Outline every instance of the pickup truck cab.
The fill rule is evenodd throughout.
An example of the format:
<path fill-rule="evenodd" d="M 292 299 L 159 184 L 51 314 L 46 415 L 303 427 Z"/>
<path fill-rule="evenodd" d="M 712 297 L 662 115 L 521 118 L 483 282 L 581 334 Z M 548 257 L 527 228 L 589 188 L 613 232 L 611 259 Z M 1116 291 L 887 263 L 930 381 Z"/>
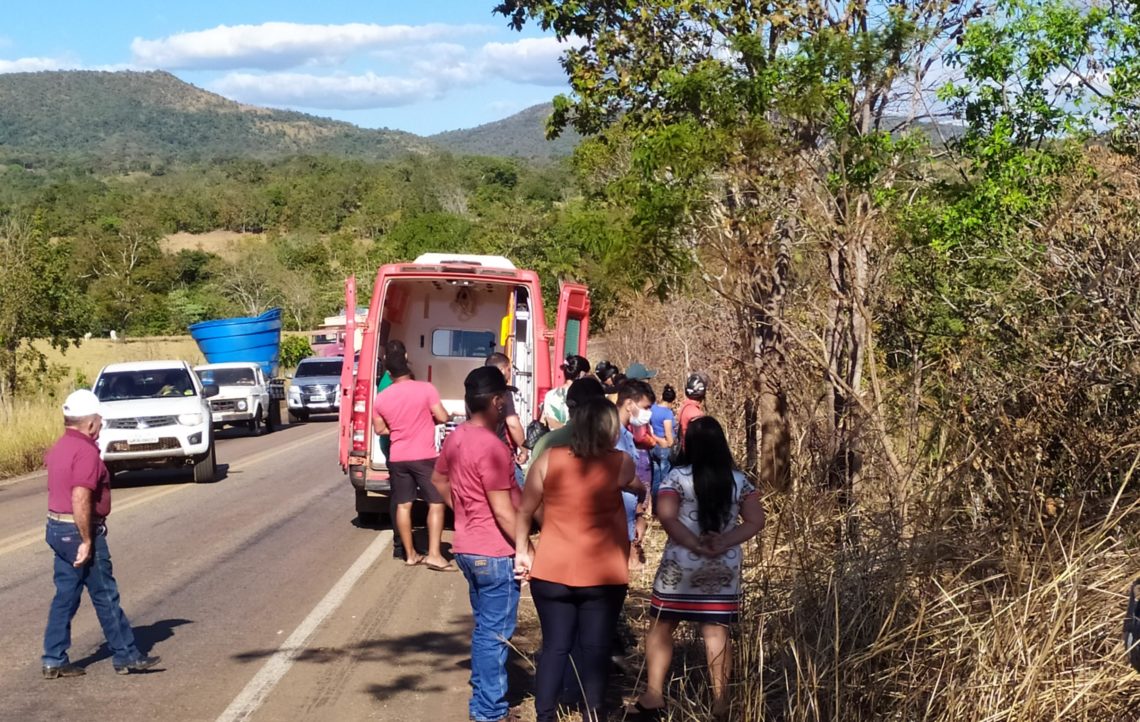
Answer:
<path fill-rule="evenodd" d="M 518 269 L 505 257 L 456 254 L 425 254 L 411 262 L 383 265 L 378 271 L 367 315 L 362 324 L 359 363 L 343 363 L 340 382 L 340 462 L 356 493 L 356 509 L 363 522 L 388 513 L 389 477 L 380 437 L 372 429 L 373 400 L 379 386 L 378 367 L 379 349 L 391 339 L 403 340 L 416 378 L 435 384 L 450 421 L 437 427 L 437 446 L 449 430 L 466 418 L 463 380 L 472 369 L 483 365 L 490 352 L 503 352 L 511 360 L 515 407 L 523 425 L 538 417 L 545 393 L 564 382 L 559 364 L 551 360 L 586 352 L 590 306 L 586 286 L 561 282 L 554 325 L 547 326 L 540 280 L 536 272 Z M 350 277 L 346 284 L 346 308 L 356 308 L 356 280 Z M 346 318 L 346 336 L 351 338 L 357 331 L 357 319 Z"/>
<path fill-rule="evenodd" d="M 287 396 L 289 413 L 292 417 L 303 421 L 308 419 L 311 414 L 322 414 L 337 413 L 339 409 L 341 376 L 343 357 L 312 357 L 301 360 L 294 372 Z"/>
<path fill-rule="evenodd" d="M 243 362 L 229 362 L 200 365 L 194 369 L 203 385 L 215 385 L 219 388 L 218 394 L 209 400 L 213 424 L 216 430 L 225 426 L 243 426 L 253 435 L 260 435 L 263 429 L 267 432 L 273 431 L 273 419 L 270 413 L 271 399 L 270 384 L 260 364 Z"/>
<path fill-rule="evenodd" d="M 216 480 L 216 458 L 212 419 L 208 399 L 218 393 L 217 385 L 204 385 L 185 361 L 170 360 L 113 364 L 102 368 L 95 381 L 93 391 L 100 400 L 104 424 L 98 442 L 103 458 L 112 472 L 131 469 L 191 466 L 195 482 L 208 483 Z"/>

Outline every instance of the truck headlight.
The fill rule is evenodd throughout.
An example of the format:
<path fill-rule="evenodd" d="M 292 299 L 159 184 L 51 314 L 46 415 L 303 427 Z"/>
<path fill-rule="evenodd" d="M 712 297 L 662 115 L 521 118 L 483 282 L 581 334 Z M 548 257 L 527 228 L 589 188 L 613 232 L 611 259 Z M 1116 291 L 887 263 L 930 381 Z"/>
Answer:
<path fill-rule="evenodd" d="M 194 426 L 201 424 L 203 416 L 201 413 L 191 413 L 187 414 L 178 415 L 178 420 L 181 425 Z"/>
<path fill-rule="evenodd" d="M 246 400 L 239 400 L 236 406 L 238 411 L 245 411 L 249 408 Z"/>

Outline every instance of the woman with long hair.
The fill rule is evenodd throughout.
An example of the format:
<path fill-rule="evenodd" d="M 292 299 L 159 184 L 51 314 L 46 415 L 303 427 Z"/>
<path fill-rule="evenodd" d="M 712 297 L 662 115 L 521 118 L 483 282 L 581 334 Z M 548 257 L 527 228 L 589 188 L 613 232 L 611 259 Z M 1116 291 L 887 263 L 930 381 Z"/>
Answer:
<path fill-rule="evenodd" d="M 716 715 L 727 715 L 731 651 L 728 627 L 736 622 L 739 614 L 742 552 L 740 545 L 760 532 L 766 521 L 757 491 L 736 468 L 722 428 L 717 419 L 706 416 L 693 419 L 686 431 L 684 456 L 663 481 L 658 492 L 657 517 L 669 537 L 654 582 L 650 609 L 651 625 L 646 638 L 646 665 L 647 689 L 634 704 L 640 719 L 658 719 L 665 707 L 664 687 L 672 658 L 674 632 L 680 621 L 698 622 L 704 639 Z"/>
<path fill-rule="evenodd" d="M 562 385 L 549 391 L 544 398 L 542 419 L 549 429 L 553 430 L 563 426 L 569 421 L 569 410 L 566 403 L 566 394 L 572 382 L 589 374 L 591 370 L 590 362 L 584 357 L 572 354 L 566 357 L 565 361 L 560 367 L 564 375 L 564 381 Z"/>
<path fill-rule="evenodd" d="M 619 615 L 627 592 L 630 543 L 621 491 L 628 490 L 644 498 L 645 488 L 635 477 L 633 462 L 628 455 L 614 448 L 621 425 L 614 405 L 604 398 L 594 398 L 574 407 L 570 447 L 554 447 L 543 452 L 529 470 L 516 520 L 516 575 L 530 581 L 531 593 L 539 618 L 543 640 L 535 679 L 535 705 L 538 722 L 553 722 L 569 664 L 572 678 L 578 681 L 586 707 L 586 720 L 605 720 L 605 699 L 610 663 L 610 652 Z M 529 534 L 536 509 L 543 507 L 541 536 L 532 557 Z"/>

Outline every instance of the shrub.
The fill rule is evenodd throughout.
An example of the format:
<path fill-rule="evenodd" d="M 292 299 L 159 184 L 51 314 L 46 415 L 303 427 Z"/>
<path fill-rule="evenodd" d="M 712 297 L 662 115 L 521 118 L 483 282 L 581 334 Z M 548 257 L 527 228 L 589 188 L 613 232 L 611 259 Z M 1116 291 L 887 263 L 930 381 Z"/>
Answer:
<path fill-rule="evenodd" d="M 280 364 L 282 368 L 294 368 L 298 365 L 300 361 L 314 354 L 307 338 L 295 335 L 285 337 L 282 341 L 280 353 Z"/>

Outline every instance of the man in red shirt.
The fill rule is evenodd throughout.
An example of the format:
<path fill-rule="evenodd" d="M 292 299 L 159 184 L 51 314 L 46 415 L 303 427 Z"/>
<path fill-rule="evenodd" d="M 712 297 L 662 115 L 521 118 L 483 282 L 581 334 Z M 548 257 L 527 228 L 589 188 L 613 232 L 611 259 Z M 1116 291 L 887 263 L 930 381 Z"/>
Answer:
<path fill-rule="evenodd" d="M 407 555 L 405 563 L 410 566 L 424 564 L 434 571 L 457 571 L 441 554 L 441 541 L 445 515 L 444 501 L 430 481 L 436 460 L 436 424 L 444 424 L 449 417 L 441 402 L 438 392 L 431 383 L 414 380 L 408 364 L 406 350 L 402 342 L 393 340 L 388 343 L 386 353 L 387 369 L 393 383 L 376 395 L 374 403 L 374 433 L 390 435 L 390 447 L 387 463 L 390 479 L 392 500 L 396 506 L 395 525 Z M 420 556 L 415 550 L 412 538 L 412 506 L 418 490 L 429 505 L 427 524 L 429 540 L 428 556 Z"/>
<path fill-rule="evenodd" d="M 147 669 L 161 661 L 158 656 L 144 656 L 137 648 L 130 624 L 121 608 L 106 538 L 106 520 L 111 510 L 110 474 L 101 459 L 96 441 L 102 427 L 98 398 L 90 390 L 79 390 L 68 396 L 63 406 L 65 433 L 45 455 L 48 490 L 47 542 L 54 552 L 54 580 L 56 591 L 51 605 L 44 639 L 43 674 L 46 679 L 82 676 L 86 670 L 70 662 L 68 655 L 71 621 L 81 601 L 82 589 L 86 587 L 111 652 L 114 669 L 119 675 Z"/>
<path fill-rule="evenodd" d="M 702 372 L 695 372 L 690 374 L 686 382 L 685 393 L 686 398 L 679 409 L 678 416 L 679 435 L 682 451 L 684 447 L 684 438 L 690 422 L 705 415 L 703 404 L 705 399 L 709 382 L 708 376 Z"/>
<path fill-rule="evenodd" d="M 472 642 L 470 719 L 485 722 L 507 719 L 509 712 L 506 665 L 509 640 L 515 630 L 520 586 L 514 575 L 514 543 L 515 515 L 521 496 L 516 482 L 510 450 L 494 433 L 504 414 L 507 394 L 513 391 L 497 367 L 487 366 L 475 369 L 465 378 L 465 398 L 470 419 L 450 433 L 444 443 L 431 480 L 447 504 L 454 510 L 455 530 L 453 545 L 456 561 L 468 581 L 469 595 L 475 621 Z"/>

